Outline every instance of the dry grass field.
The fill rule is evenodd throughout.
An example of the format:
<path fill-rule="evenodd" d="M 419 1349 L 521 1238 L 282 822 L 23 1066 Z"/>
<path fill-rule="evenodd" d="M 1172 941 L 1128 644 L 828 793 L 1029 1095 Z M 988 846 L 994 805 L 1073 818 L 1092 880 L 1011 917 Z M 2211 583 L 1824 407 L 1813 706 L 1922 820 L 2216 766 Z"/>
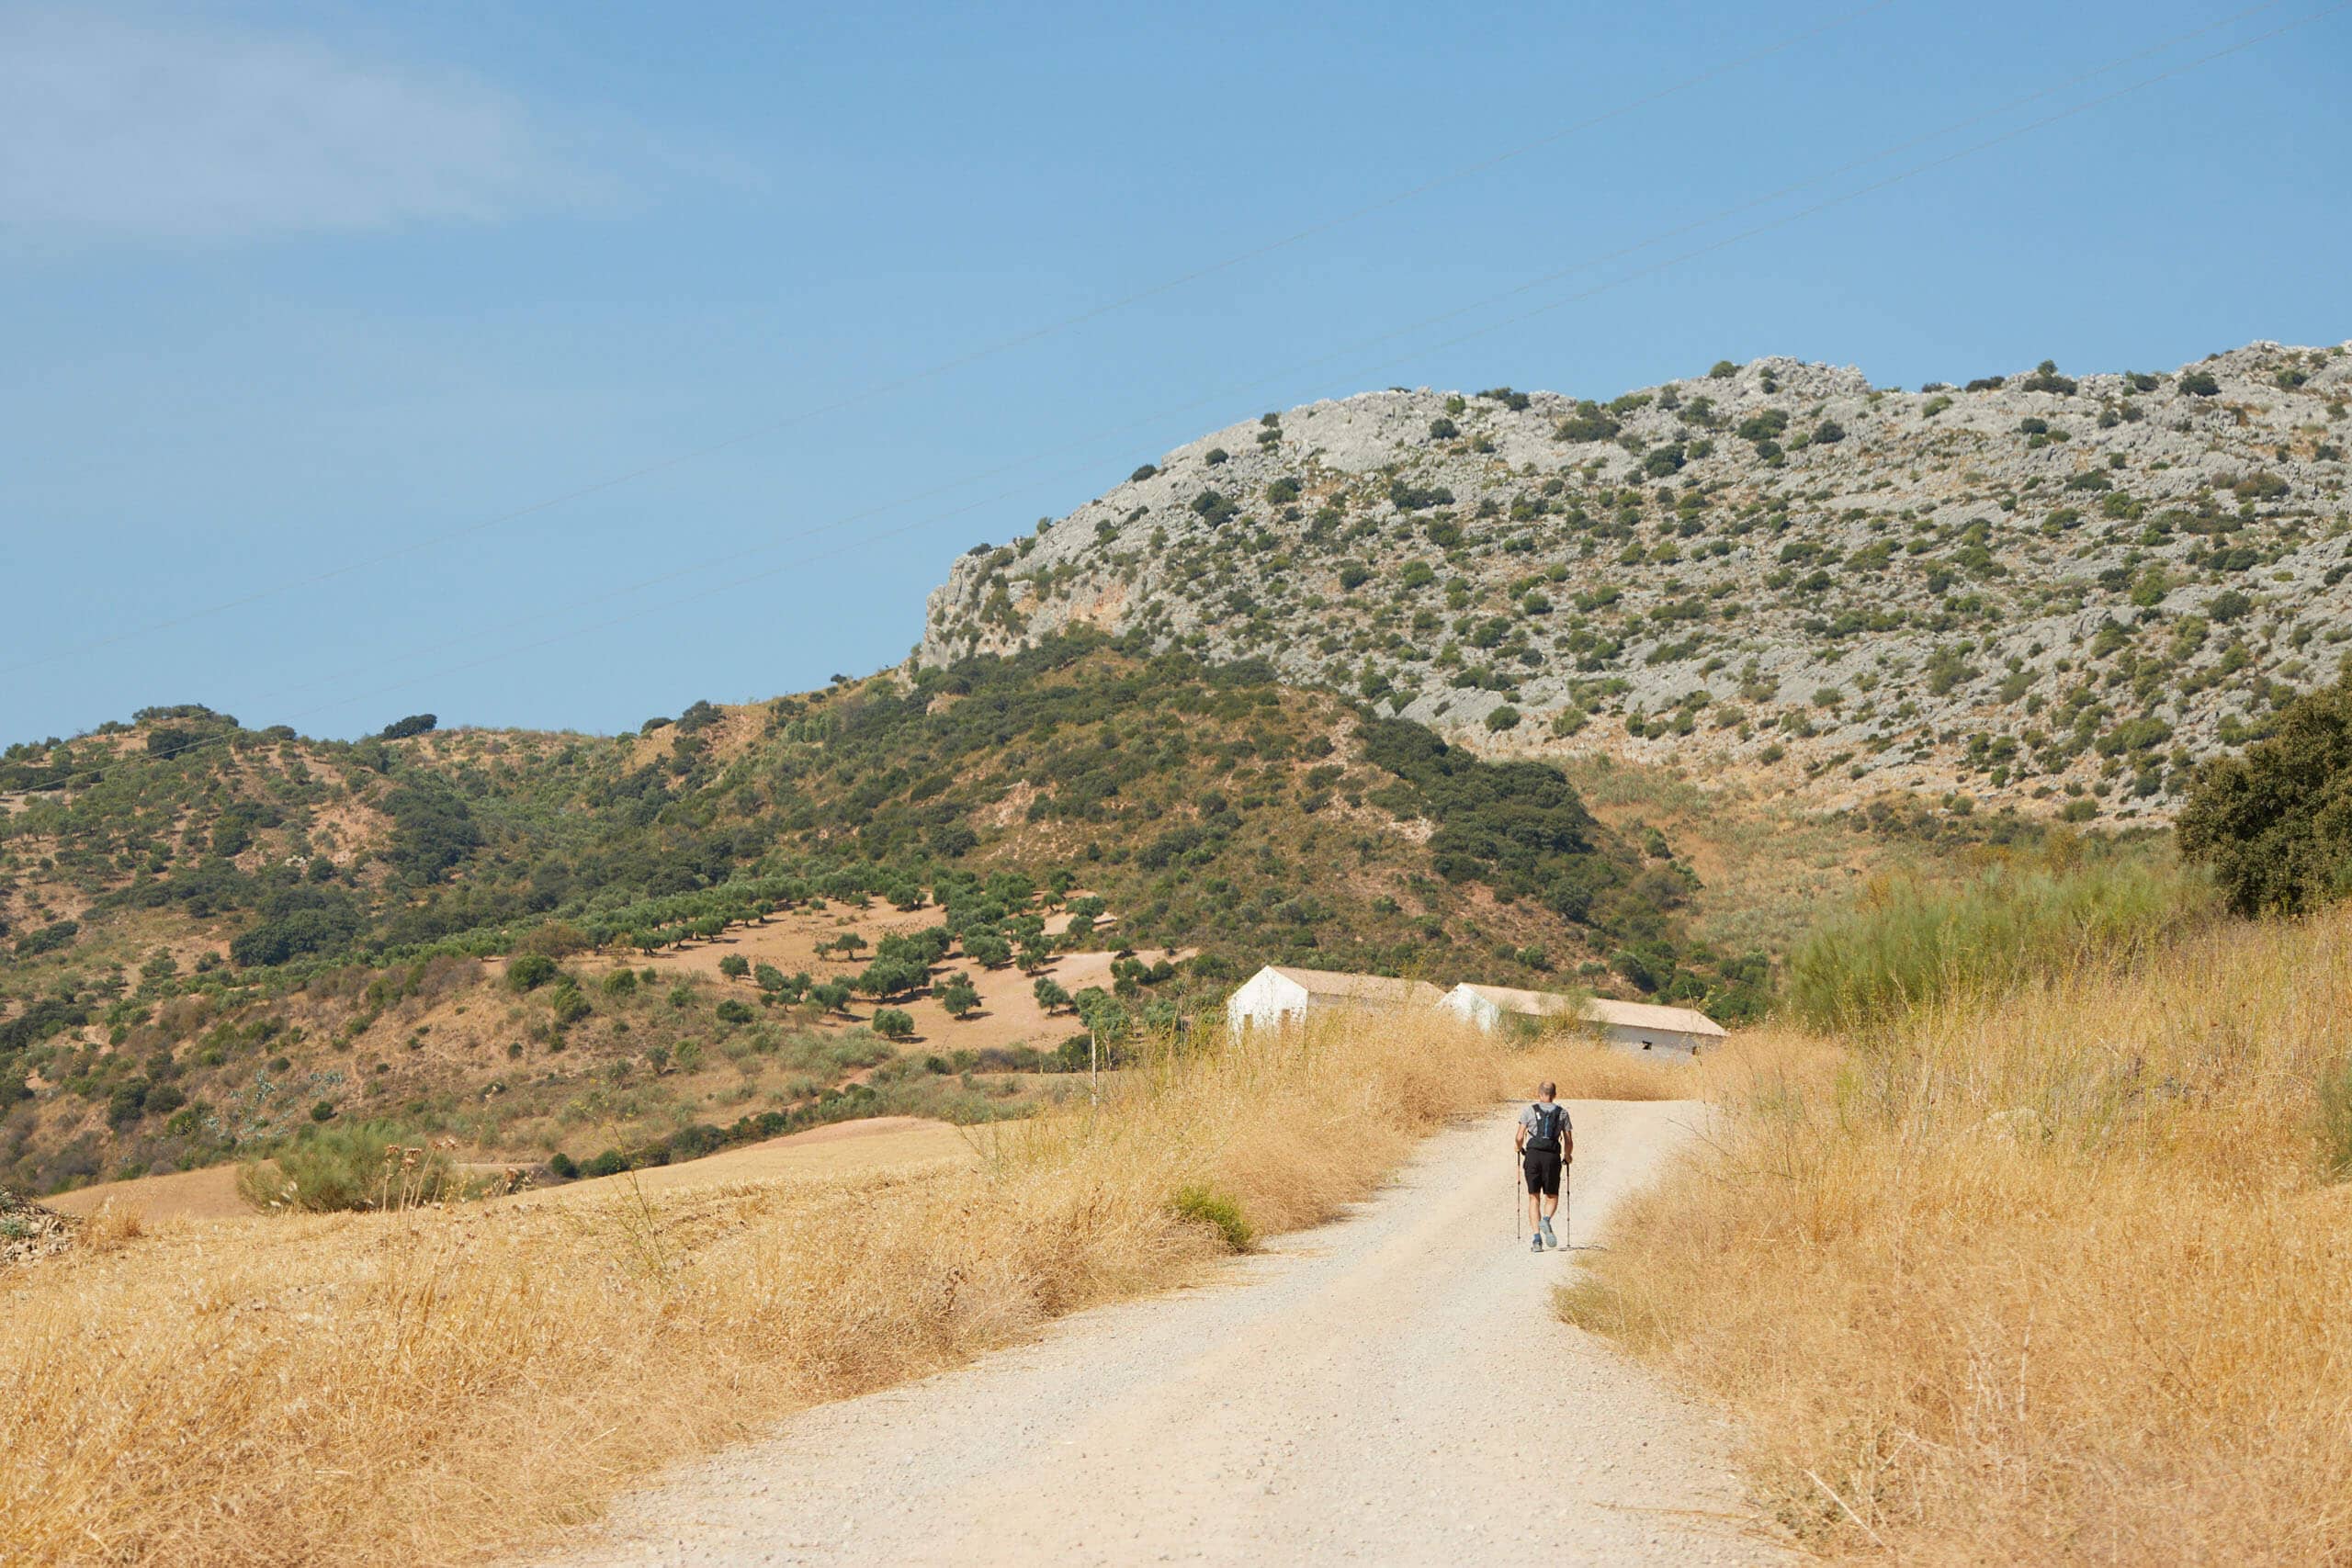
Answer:
<path fill-rule="evenodd" d="M 56 1212 L 86 1218 L 106 1206 L 138 1214 L 150 1222 L 169 1219 L 216 1219 L 253 1215 L 254 1211 L 237 1191 L 237 1166 L 220 1165 L 186 1171 L 105 1183 L 56 1194 L 41 1201 Z"/>
<path fill-rule="evenodd" d="M 914 1168 L 977 1165 L 994 1148 L 999 1128 L 992 1124 L 963 1128 L 918 1117 L 887 1116 L 830 1124 L 662 1167 L 582 1180 L 493 1201 L 595 1203 L 636 1190 L 654 1195 L 749 1185 L 789 1179 L 815 1179 L 865 1175 Z"/>
<path fill-rule="evenodd" d="M 0 1559 L 12 1563 L 367 1563 L 474 1562 L 592 1519 L 608 1497 L 664 1464 L 741 1438 L 792 1408 L 920 1375 L 1023 1336 L 1051 1315 L 1194 1278 L 1227 1244 L 1207 1215 L 1227 1203 L 1261 1235 L 1318 1222 L 1369 1190 L 1425 1132 L 1550 1074 L 1574 1097 L 1688 1093 L 1687 1075 L 1580 1044 L 1515 1053 L 1475 1032 L 1436 1034 L 1419 1021 L 1153 1059 L 1107 1082 L 1100 1107 L 1076 1103 L 913 1167 L 662 1189 L 623 1178 L 558 1201 L 502 1201 L 400 1213 L 111 1227 L 107 1245 L 0 1273 Z"/>
<path fill-rule="evenodd" d="M 1593 1280 L 1563 1299 L 1570 1320 L 1612 1334 L 1747 1417 L 1758 1485 L 1779 1517 L 1825 1556 L 1890 1555 L 1905 1562 L 2240 1562 L 2339 1564 L 2352 1559 L 2352 1189 L 2331 1181 L 2321 1084 L 2344 1076 L 2352 1042 L 2352 910 L 2298 925 L 2221 925 L 2178 940 L 2124 972 L 2084 970 L 1995 998 L 1954 997 L 1839 1050 L 1758 1043 L 1771 1067 L 1728 1089 L 1718 1149 L 1632 1206 Z"/>
<path fill-rule="evenodd" d="M 787 1177 L 836 1176 L 943 1161 L 969 1161 L 992 1134 L 987 1126 L 965 1129 L 912 1116 L 885 1116 L 830 1124 L 627 1176 L 597 1178 L 519 1195 L 515 1201 L 585 1201 L 605 1197 L 634 1180 L 648 1192 L 742 1184 Z M 44 1200 L 46 1207 L 77 1217 L 89 1217 L 107 1208 L 153 1223 L 173 1220 L 259 1219 L 238 1190 L 238 1166 L 223 1165 L 79 1189 Z"/>

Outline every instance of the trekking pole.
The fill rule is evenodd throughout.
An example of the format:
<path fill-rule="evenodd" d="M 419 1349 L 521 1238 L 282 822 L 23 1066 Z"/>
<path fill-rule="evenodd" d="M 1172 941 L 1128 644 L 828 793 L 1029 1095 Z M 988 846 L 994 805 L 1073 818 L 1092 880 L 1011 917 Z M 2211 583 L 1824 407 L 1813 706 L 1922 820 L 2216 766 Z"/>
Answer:
<path fill-rule="evenodd" d="M 1572 1159 L 1564 1159 L 1562 1173 L 1563 1196 L 1561 1207 L 1563 1250 L 1573 1250 L 1572 1231 Z"/>
<path fill-rule="evenodd" d="M 1515 1151 L 1512 1159 L 1511 1197 L 1514 1243 L 1521 1239 L 1522 1235 L 1520 1220 L 1521 1206 L 1519 1195 L 1520 1183 L 1518 1167 L 1519 1157 Z"/>

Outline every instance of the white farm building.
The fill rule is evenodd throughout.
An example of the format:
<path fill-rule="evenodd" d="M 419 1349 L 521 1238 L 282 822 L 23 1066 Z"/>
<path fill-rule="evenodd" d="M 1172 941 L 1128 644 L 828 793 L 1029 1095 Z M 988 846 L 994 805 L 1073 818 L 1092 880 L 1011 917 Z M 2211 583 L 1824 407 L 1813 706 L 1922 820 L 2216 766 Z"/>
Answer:
<path fill-rule="evenodd" d="M 1584 1012 L 1603 1042 L 1631 1050 L 1672 1052 L 1690 1055 L 1720 1044 L 1726 1037 L 1726 1030 L 1701 1012 L 1683 1008 L 1596 998 L 1587 1003 Z"/>
<path fill-rule="evenodd" d="M 1705 1015 L 1690 1009 L 1597 998 L 1581 1003 L 1558 994 L 1464 983 L 1445 995 L 1441 1006 L 1488 1032 L 1502 1026 L 1508 1017 L 1578 1020 L 1605 1043 L 1631 1050 L 1672 1052 L 1690 1055 L 1722 1043 L 1727 1032 Z"/>
<path fill-rule="evenodd" d="M 1488 1032 L 1500 1027 L 1508 1017 L 1521 1017 L 1536 1020 L 1561 1018 L 1572 1020 L 1577 1016 L 1575 999 L 1562 995 L 1511 987 L 1464 983 L 1443 996 L 1440 1006 Z"/>
<path fill-rule="evenodd" d="M 1429 982 L 1269 964 L 1245 982 L 1228 999 L 1228 1024 L 1235 1036 L 1251 1029 L 1276 1029 L 1315 1015 L 1335 1012 L 1371 1012 L 1438 1006 L 1444 994 Z"/>

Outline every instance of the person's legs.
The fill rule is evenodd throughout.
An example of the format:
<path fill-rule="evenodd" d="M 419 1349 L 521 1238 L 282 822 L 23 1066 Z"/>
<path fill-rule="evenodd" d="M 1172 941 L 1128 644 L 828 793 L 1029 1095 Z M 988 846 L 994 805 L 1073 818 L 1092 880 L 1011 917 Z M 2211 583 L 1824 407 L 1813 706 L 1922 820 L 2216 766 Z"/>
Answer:
<path fill-rule="evenodd" d="M 1556 1155 L 1531 1154 L 1527 1160 L 1530 1195 L 1530 1213 L 1537 1247 L 1556 1246 L 1550 1224 L 1551 1216 L 1556 1211 L 1559 1188 L 1560 1162 Z"/>

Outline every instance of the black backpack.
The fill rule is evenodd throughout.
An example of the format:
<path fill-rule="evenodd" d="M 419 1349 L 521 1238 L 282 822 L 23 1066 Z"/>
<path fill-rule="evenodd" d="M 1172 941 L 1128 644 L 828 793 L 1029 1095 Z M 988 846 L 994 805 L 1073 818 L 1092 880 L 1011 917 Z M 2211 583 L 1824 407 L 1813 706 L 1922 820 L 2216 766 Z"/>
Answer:
<path fill-rule="evenodd" d="M 1561 1146 L 1560 1138 L 1561 1129 L 1566 1119 L 1566 1113 L 1564 1108 L 1556 1104 L 1546 1105 L 1538 1103 L 1532 1107 L 1536 1112 L 1536 1124 L 1530 1135 L 1527 1147 L 1544 1152 L 1558 1152 Z"/>

